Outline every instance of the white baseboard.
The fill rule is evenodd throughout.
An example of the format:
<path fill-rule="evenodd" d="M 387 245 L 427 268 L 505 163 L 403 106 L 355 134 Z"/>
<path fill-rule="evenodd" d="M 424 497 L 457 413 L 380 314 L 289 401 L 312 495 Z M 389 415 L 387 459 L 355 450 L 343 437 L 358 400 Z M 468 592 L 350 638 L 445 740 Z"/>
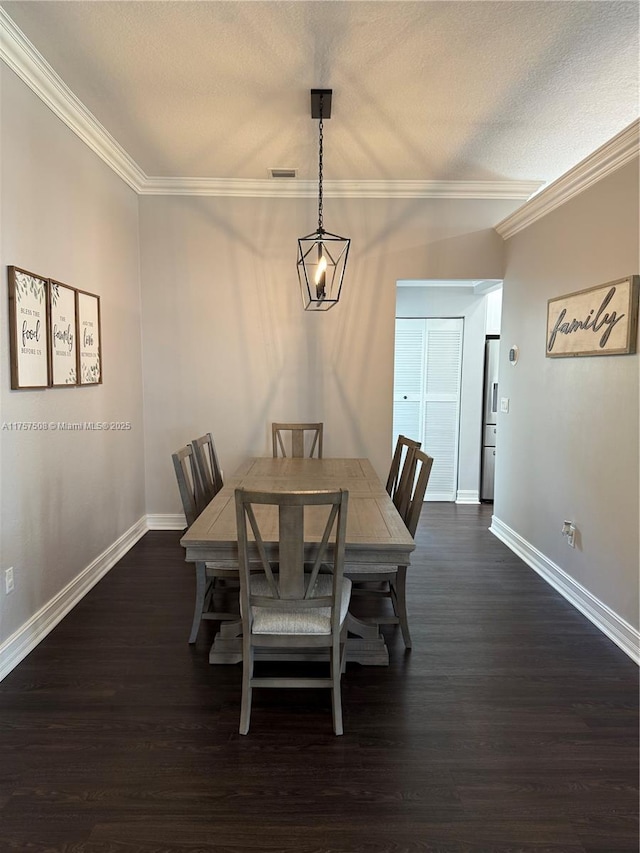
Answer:
<path fill-rule="evenodd" d="M 475 505 L 480 503 L 479 490 L 457 490 L 456 499 L 456 504 L 473 504 Z"/>
<path fill-rule="evenodd" d="M 147 530 L 174 530 L 179 531 L 184 530 L 187 526 L 186 520 L 184 514 L 177 513 L 175 514 L 149 514 L 146 516 Z"/>
<path fill-rule="evenodd" d="M 12 635 L 0 645 L 0 681 L 28 655 L 86 594 L 130 549 L 147 531 L 146 517 L 143 516 L 68 584 L 25 623 Z"/>
<path fill-rule="evenodd" d="M 492 516 L 492 522 L 489 530 L 595 625 L 635 662 L 640 665 L 640 633 L 633 627 L 526 540 L 495 516 Z"/>

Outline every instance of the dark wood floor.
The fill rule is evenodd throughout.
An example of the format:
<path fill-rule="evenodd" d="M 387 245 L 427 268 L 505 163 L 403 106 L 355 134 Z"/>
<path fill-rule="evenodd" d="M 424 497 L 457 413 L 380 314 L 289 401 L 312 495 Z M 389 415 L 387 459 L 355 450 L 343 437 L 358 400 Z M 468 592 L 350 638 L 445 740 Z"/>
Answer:
<path fill-rule="evenodd" d="M 548 853 L 619 853 L 638 850 L 638 671 L 626 656 L 487 531 L 491 509 L 431 503 L 423 512 L 410 587 L 414 649 L 405 654 L 397 628 L 385 628 L 392 659 L 388 669 L 349 665 L 343 680 L 344 737 L 333 736 L 328 691 L 256 691 L 250 736 L 238 736 L 241 666 L 211 667 L 206 660 L 215 624 L 204 624 L 195 647 L 187 645 L 195 580 L 173 533 L 148 534 L 0 686 L 0 851 L 85 853 L 157 853 L 190 852 L 401 853 L 405 851 Z"/>

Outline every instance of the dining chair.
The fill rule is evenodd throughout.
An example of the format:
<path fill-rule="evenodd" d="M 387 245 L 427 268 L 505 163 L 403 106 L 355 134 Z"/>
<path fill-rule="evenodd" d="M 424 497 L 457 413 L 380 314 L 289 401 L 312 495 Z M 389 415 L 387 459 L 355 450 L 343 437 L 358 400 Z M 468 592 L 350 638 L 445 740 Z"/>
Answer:
<path fill-rule="evenodd" d="M 414 452 L 421 448 L 421 442 L 399 435 L 397 441 L 387 481 L 386 488 L 401 516 L 405 514 L 410 499 L 411 485 L 411 476 Z"/>
<path fill-rule="evenodd" d="M 214 609 L 214 593 L 229 591 L 228 586 L 238 581 L 238 570 L 211 563 L 196 562 L 196 590 L 193 620 L 188 642 L 191 644 L 195 643 L 201 622 L 203 619 L 226 621 L 239 619 L 239 612 L 218 611 Z M 203 496 L 201 488 L 198 484 L 199 476 L 192 446 L 188 445 L 172 454 L 173 462 L 184 512 L 188 528 L 192 525 L 208 502 Z"/>
<path fill-rule="evenodd" d="M 405 648 L 411 648 L 412 643 L 409 628 L 406 595 L 407 566 L 362 566 L 347 564 L 344 570 L 345 576 L 351 579 L 354 585 L 352 594 L 373 597 L 391 598 L 394 613 L 392 616 L 358 617 L 363 621 L 378 624 L 400 624 Z M 411 536 L 415 535 L 434 458 L 419 450 L 414 450 L 409 477 L 409 499 L 403 515 L 403 520 Z M 360 584 L 382 584 L 382 588 L 364 587 Z"/>
<path fill-rule="evenodd" d="M 288 688 L 331 688 L 333 727 L 336 735 L 342 735 L 341 675 L 345 662 L 346 621 L 352 582 L 343 576 L 348 497 L 348 491 L 263 492 L 240 489 L 235 491 L 240 579 L 240 597 L 243 631 L 243 667 L 240 733 L 245 735 L 249 732 L 253 689 L 257 687 Z M 264 648 L 281 650 L 286 659 L 296 660 L 295 649 L 324 649 L 328 650 L 330 677 L 307 677 L 295 676 L 255 677 L 254 672 L 255 650 Z M 314 545 L 305 544 L 305 519 L 319 541 Z M 265 541 L 267 535 L 271 551 L 267 553 Z M 280 536 L 274 547 L 274 536 Z M 321 573 L 328 565 L 330 572 Z"/>
<path fill-rule="evenodd" d="M 199 477 L 193 452 L 191 445 L 188 445 L 172 454 L 172 458 L 187 525 L 192 525 L 206 504 L 203 501 L 198 484 Z"/>
<path fill-rule="evenodd" d="M 310 457 L 323 458 L 323 423 L 272 423 L 272 435 L 273 457 L 276 458 L 281 454 L 283 458 L 287 456 L 283 439 L 283 433 L 291 432 L 291 456 L 295 458 L 301 458 L 306 455 Z M 305 454 L 305 433 L 311 433 L 309 438 L 311 442 L 309 453 Z"/>
<path fill-rule="evenodd" d="M 210 432 L 191 442 L 197 476 L 196 488 L 198 489 L 200 498 L 207 505 L 223 487 L 223 478 L 212 434 Z"/>

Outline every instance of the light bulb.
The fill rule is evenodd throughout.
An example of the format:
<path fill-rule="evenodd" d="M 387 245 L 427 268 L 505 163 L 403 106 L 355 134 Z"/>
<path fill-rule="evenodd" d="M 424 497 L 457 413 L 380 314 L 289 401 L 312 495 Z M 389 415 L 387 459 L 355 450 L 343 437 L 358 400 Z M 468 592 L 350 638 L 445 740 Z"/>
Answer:
<path fill-rule="evenodd" d="M 323 254 L 319 259 L 315 275 L 316 293 L 318 300 L 325 298 L 325 282 L 326 278 L 327 260 Z"/>
<path fill-rule="evenodd" d="M 327 263 L 326 259 L 324 255 L 322 255 L 318 263 L 318 266 L 315 275 L 315 283 L 319 284 L 323 278 L 324 279 L 327 267 Z"/>

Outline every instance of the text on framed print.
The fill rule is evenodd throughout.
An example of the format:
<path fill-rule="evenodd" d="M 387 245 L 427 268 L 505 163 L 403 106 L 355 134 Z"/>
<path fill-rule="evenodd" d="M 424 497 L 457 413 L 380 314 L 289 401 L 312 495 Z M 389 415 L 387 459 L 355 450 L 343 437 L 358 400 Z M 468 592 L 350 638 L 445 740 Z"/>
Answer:
<path fill-rule="evenodd" d="M 50 352 L 50 385 L 55 386 L 73 385 L 77 384 L 77 344 L 76 321 L 76 289 L 50 279 L 49 286 L 49 330 Z"/>
<path fill-rule="evenodd" d="M 47 295 L 48 279 L 11 265 L 9 269 L 9 301 L 11 389 L 46 388 L 49 382 L 47 324 Z"/>
<path fill-rule="evenodd" d="M 78 373 L 80 385 L 98 384 L 102 382 L 100 324 L 100 304 L 98 296 L 77 290 L 77 298 L 78 364 Z"/>
<path fill-rule="evenodd" d="M 638 294 L 640 277 L 636 275 L 549 300 L 547 310 L 547 330 L 546 357 L 562 357 L 623 354 L 635 353 L 638 323 Z"/>

